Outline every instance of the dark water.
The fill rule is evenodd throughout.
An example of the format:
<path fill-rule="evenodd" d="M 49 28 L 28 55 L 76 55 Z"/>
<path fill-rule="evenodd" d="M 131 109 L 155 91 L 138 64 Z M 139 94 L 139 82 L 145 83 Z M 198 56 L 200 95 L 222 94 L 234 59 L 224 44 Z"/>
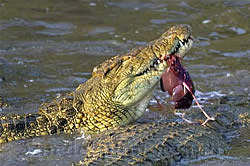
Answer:
<path fill-rule="evenodd" d="M 213 0 L 209 1 L 203 0 L 192 0 L 188 1 L 174 0 L 137 1 L 131 0 L 96 1 L 82 0 L 34 0 L 30 1 L 24 0 L 0 0 L 0 93 L 11 106 L 1 112 L 27 113 L 36 111 L 42 102 L 50 101 L 58 95 L 74 90 L 78 84 L 85 82 L 90 76 L 93 67 L 109 57 L 126 52 L 135 47 L 155 39 L 171 25 L 183 23 L 190 24 L 193 28 L 193 34 L 195 38 L 194 46 L 185 59 L 184 65 L 188 70 L 192 77 L 196 87 L 198 97 L 205 100 L 218 97 L 225 94 L 250 94 L 250 0 Z M 85 150 L 81 145 L 81 140 L 77 140 L 77 135 L 59 135 L 50 137 L 44 137 L 20 141 L 0 146 L 0 165 L 67 165 L 80 159 Z M 223 156 L 218 156 L 213 159 L 206 159 L 193 162 L 198 165 L 250 165 L 250 136 L 249 129 L 241 130 L 241 136 L 231 144 L 232 149 Z M 156 92 L 157 97 L 163 95 Z"/>

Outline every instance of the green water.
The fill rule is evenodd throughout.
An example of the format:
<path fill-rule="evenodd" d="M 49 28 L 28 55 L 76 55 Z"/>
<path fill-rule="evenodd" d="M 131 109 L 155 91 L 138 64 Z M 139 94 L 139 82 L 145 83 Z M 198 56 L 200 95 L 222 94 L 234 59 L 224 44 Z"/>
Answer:
<path fill-rule="evenodd" d="M 185 59 L 184 64 L 192 77 L 199 97 L 204 99 L 215 98 L 224 94 L 250 94 L 250 1 L 244 0 L 213 0 L 209 1 L 203 0 L 194 0 L 186 1 L 176 0 L 134 1 L 130 0 L 124 1 L 120 0 L 106 1 L 72 0 L 0 0 L 0 95 L 10 104 L 9 108 L 2 110 L 2 112 L 28 113 L 36 111 L 42 102 L 50 101 L 58 95 L 74 90 L 78 84 L 85 82 L 90 76 L 93 67 L 109 57 L 126 52 L 137 46 L 143 45 L 156 38 L 171 25 L 184 23 L 189 24 L 193 27 L 193 34 L 195 39 L 193 47 Z M 44 137 L 15 142 L 0 146 L 0 165 L 67 165 L 80 160 L 82 155 L 86 152 L 80 141 L 74 140 L 78 135 L 61 135 L 50 137 Z M 232 149 L 224 155 L 232 157 L 214 161 L 219 165 L 223 161 L 239 163 L 244 160 L 248 163 L 250 156 L 249 148 L 244 147 L 250 147 L 249 130 L 242 130 L 240 138 L 232 142 Z M 212 162 L 206 160 L 201 163 L 209 166 Z M 34 155 L 28 153 L 34 151 L 38 153 Z"/>

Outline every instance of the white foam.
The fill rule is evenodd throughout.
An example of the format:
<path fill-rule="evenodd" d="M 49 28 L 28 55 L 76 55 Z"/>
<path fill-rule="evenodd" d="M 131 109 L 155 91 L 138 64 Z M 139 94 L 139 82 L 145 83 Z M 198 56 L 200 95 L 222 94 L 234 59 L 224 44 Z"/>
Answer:
<path fill-rule="evenodd" d="M 42 152 L 42 150 L 40 149 L 36 149 L 33 151 L 29 151 L 24 154 L 26 155 L 36 155 Z"/>

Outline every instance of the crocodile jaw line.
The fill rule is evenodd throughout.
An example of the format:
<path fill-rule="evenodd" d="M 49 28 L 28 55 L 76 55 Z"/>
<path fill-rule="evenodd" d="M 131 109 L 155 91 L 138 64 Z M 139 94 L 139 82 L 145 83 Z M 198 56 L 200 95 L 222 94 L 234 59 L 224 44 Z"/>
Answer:
<path fill-rule="evenodd" d="M 172 49 L 170 53 L 169 53 L 164 57 L 163 58 L 164 60 L 168 60 L 166 59 L 170 58 L 171 55 L 175 55 L 179 58 L 182 59 L 185 55 L 191 48 L 193 43 L 193 38 L 190 36 L 189 36 L 185 39 L 178 39 L 175 45 Z"/>
<path fill-rule="evenodd" d="M 150 72 L 155 71 L 163 72 L 168 65 L 167 66 L 167 61 L 170 57 L 170 56 L 174 55 L 181 59 L 184 57 L 187 52 L 191 49 L 193 42 L 193 38 L 190 36 L 189 36 L 185 39 L 179 39 L 176 43 L 174 47 L 172 48 L 170 53 L 164 56 L 163 57 L 162 59 L 155 56 L 151 63 L 149 67 L 143 70 L 143 72 L 141 72 L 135 75 L 135 76 L 139 76 L 147 74 Z"/>
<path fill-rule="evenodd" d="M 164 56 L 163 57 L 162 59 L 155 56 L 151 62 L 150 66 L 149 66 L 141 72 L 135 75 L 135 76 L 139 76 L 149 73 L 147 72 L 158 71 L 163 71 L 168 66 L 166 61 L 170 58 L 171 55 L 175 55 L 179 58 L 182 59 L 185 55 L 191 48 L 193 43 L 193 40 L 191 36 L 188 36 L 187 39 L 179 39 L 176 43 L 174 47 L 172 48 L 170 53 Z"/>
<path fill-rule="evenodd" d="M 173 55 L 177 56 L 180 59 L 182 59 L 187 52 L 191 49 L 193 42 L 193 40 L 191 36 L 188 36 L 187 39 L 179 40 L 172 50 L 173 50 L 170 54 L 165 56 L 163 60 L 159 58 L 155 57 L 155 58 L 152 62 L 149 68 L 148 68 L 142 73 L 147 74 L 151 72 L 153 71 L 151 70 L 156 70 L 161 73 L 163 73 L 168 65 L 167 62 L 168 59 Z M 136 104 L 139 111 L 140 115 L 143 113 L 146 108 L 152 96 L 152 94 L 156 86 L 156 83 L 151 90 L 150 95 L 145 96 L 141 101 Z M 169 70 L 170 66 L 166 69 Z"/>

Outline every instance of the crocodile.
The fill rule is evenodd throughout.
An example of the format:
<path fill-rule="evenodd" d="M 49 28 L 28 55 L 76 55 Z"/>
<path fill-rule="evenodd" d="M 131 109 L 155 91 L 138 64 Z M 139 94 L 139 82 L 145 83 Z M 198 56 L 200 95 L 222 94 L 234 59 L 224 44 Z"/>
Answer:
<path fill-rule="evenodd" d="M 89 80 L 77 87 L 75 91 L 58 98 L 49 103 L 42 104 L 37 113 L 23 115 L 15 114 L 4 114 L 0 115 L 0 143 L 6 143 L 11 141 L 39 136 L 66 133 L 70 134 L 79 131 L 93 136 L 88 143 L 88 151 L 83 160 L 73 165 L 174 165 L 184 159 L 188 159 L 203 155 L 213 154 L 221 153 L 226 145 L 223 134 L 227 131 L 233 129 L 238 120 L 230 119 L 232 115 L 226 116 L 222 114 L 214 114 L 216 121 L 207 123 L 207 127 L 195 124 L 186 124 L 171 122 L 133 123 L 143 115 L 152 96 L 154 90 L 160 81 L 162 91 L 167 91 L 172 95 L 175 102 L 175 108 L 189 108 L 193 99 L 190 94 L 183 89 L 180 82 L 184 82 L 190 86 L 192 91 L 194 92 L 193 84 L 188 74 L 180 63 L 187 51 L 191 48 L 193 41 L 191 34 L 191 27 L 188 25 L 177 25 L 170 28 L 165 32 L 156 40 L 143 47 L 137 48 L 126 54 L 116 56 L 104 62 L 93 69 L 92 76 Z M 241 114 L 242 118 L 247 125 L 249 118 L 248 114 Z M 181 71 L 176 74 L 170 67 Z M 193 116 L 201 118 L 196 112 Z M 213 108 L 210 110 L 217 110 L 220 108 Z M 175 83 L 168 85 L 172 80 Z"/>
<path fill-rule="evenodd" d="M 23 115 L 16 114 L 8 115 L 1 115 L 0 134 L 0 143 L 4 143 L 16 140 L 37 136 L 50 135 L 58 133 L 72 133 L 77 130 L 86 133 L 96 133 L 121 126 L 124 126 L 138 119 L 145 111 L 152 96 L 152 93 L 169 66 L 169 63 L 176 63 L 180 66 L 179 62 L 184 56 L 187 51 L 191 48 L 193 41 L 191 35 L 191 27 L 188 25 L 177 25 L 172 27 L 167 31 L 161 35 L 161 37 L 144 47 L 135 49 L 124 55 L 118 55 L 102 63 L 93 69 L 92 76 L 89 80 L 84 83 L 79 85 L 74 91 L 49 103 L 44 103 L 39 109 L 38 113 Z M 188 94 L 179 95 L 177 103 L 177 107 L 188 107 L 192 101 Z M 172 71 L 170 75 L 175 76 Z M 185 71 L 185 75 L 189 74 Z M 166 81 L 162 81 L 164 85 Z"/>

